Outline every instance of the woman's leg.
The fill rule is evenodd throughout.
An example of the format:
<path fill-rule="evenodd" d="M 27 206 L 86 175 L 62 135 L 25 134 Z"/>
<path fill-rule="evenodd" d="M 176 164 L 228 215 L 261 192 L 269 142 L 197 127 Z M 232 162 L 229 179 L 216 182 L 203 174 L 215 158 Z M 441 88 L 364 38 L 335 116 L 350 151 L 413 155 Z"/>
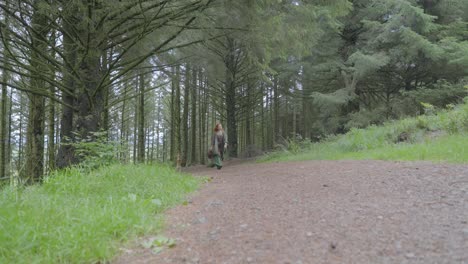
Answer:
<path fill-rule="evenodd" d="M 221 156 L 219 155 L 214 155 L 213 160 L 214 165 L 219 169 L 221 169 L 222 165 Z"/>
<path fill-rule="evenodd" d="M 218 147 L 220 155 L 222 161 L 224 161 L 224 144 L 220 144 Z"/>

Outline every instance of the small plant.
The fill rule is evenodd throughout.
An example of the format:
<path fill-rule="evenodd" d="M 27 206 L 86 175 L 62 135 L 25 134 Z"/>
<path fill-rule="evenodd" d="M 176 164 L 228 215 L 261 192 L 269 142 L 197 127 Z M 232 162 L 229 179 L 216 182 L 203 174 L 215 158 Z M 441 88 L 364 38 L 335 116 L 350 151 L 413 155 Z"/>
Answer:
<path fill-rule="evenodd" d="M 90 170 L 109 165 L 113 164 L 117 162 L 117 158 L 115 153 L 120 153 L 121 143 L 107 140 L 107 131 L 93 133 L 86 138 L 80 140 L 76 143 L 72 144 L 75 149 L 75 151 L 80 160 L 79 167 L 89 171 Z"/>
<path fill-rule="evenodd" d="M 287 151 L 291 153 L 297 154 L 302 152 L 305 150 L 310 149 L 311 145 L 312 147 L 312 142 L 308 139 L 304 139 L 300 136 L 302 135 L 297 134 L 287 140 Z"/>
<path fill-rule="evenodd" d="M 420 104 L 422 105 L 424 109 L 424 113 L 427 115 L 431 115 L 435 114 L 435 108 L 432 104 L 428 103 L 421 102 Z"/>
<path fill-rule="evenodd" d="M 416 127 L 420 129 L 427 129 L 428 127 L 428 120 L 422 116 L 418 116 L 416 119 L 417 123 L 416 122 Z"/>

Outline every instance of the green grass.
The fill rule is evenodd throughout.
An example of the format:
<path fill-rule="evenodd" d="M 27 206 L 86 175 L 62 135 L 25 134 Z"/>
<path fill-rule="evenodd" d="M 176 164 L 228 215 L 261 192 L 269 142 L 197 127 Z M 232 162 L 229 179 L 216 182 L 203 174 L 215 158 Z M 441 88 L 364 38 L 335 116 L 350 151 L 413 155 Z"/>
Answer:
<path fill-rule="evenodd" d="M 368 159 L 391 160 L 409 161 L 422 160 L 453 163 L 468 163 L 468 135 L 460 135 L 453 135 L 445 136 L 429 142 L 414 144 L 400 144 L 389 147 L 367 151 L 354 153 L 347 153 L 342 156 L 342 158 L 356 159 Z"/>
<path fill-rule="evenodd" d="M 444 110 L 432 115 L 425 115 L 386 123 L 382 126 L 371 126 L 366 129 L 353 129 L 345 135 L 331 137 L 321 143 L 305 144 L 307 148 L 297 151 L 302 142 L 290 142 L 288 150 L 272 153 L 262 158 L 259 162 L 276 162 L 283 161 L 316 160 L 361 159 L 396 160 L 425 160 L 438 162 L 461 163 L 468 163 L 468 98 L 465 98 L 465 103 L 451 110 Z M 399 135 L 404 132 L 408 135 L 408 140 L 403 143 L 397 143 Z"/>
<path fill-rule="evenodd" d="M 44 184 L 25 188 L 8 187 L 0 191 L 0 263 L 93 263 L 111 260 L 122 244 L 140 235 L 156 233 L 161 229 L 163 222 L 160 213 L 167 208 L 182 201 L 187 193 L 193 191 L 199 186 L 200 180 L 175 172 L 171 167 L 142 165 L 134 166 L 114 165 L 89 173 L 81 173 L 76 169 L 71 169 L 48 178 Z"/>

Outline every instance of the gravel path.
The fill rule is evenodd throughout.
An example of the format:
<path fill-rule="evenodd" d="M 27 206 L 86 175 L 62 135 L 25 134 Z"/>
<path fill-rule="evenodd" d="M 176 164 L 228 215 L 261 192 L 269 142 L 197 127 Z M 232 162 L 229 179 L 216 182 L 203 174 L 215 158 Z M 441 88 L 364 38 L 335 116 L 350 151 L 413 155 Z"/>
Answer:
<path fill-rule="evenodd" d="M 308 161 L 267 164 L 228 164 L 221 170 L 198 167 L 190 170 L 196 175 L 210 176 L 214 179 L 192 196 L 189 203 L 168 211 L 166 236 L 176 240 L 176 246 L 156 254 L 150 249 L 139 247 L 126 250 L 114 263 L 348 263 L 468 263 L 468 165 L 435 164 L 423 162 L 347 161 Z"/>

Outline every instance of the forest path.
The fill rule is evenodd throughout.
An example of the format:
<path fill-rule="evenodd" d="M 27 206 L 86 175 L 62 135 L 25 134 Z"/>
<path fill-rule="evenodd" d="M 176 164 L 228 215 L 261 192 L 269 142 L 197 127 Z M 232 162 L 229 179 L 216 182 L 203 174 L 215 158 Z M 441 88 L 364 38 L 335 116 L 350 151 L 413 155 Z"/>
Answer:
<path fill-rule="evenodd" d="M 114 263 L 468 263 L 468 165 L 435 164 L 427 162 L 343 161 L 305 161 L 297 162 L 256 164 L 252 163 L 227 162 L 221 171 L 199 166 L 188 171 L 197 175 L 210 176 L 214 179 L 190 197 L 190 202 L 167 211 L 167 228 L 164 236 L 176 239 L 176 246 L 156 254 L 142 247 L 127 250 Z"/>

